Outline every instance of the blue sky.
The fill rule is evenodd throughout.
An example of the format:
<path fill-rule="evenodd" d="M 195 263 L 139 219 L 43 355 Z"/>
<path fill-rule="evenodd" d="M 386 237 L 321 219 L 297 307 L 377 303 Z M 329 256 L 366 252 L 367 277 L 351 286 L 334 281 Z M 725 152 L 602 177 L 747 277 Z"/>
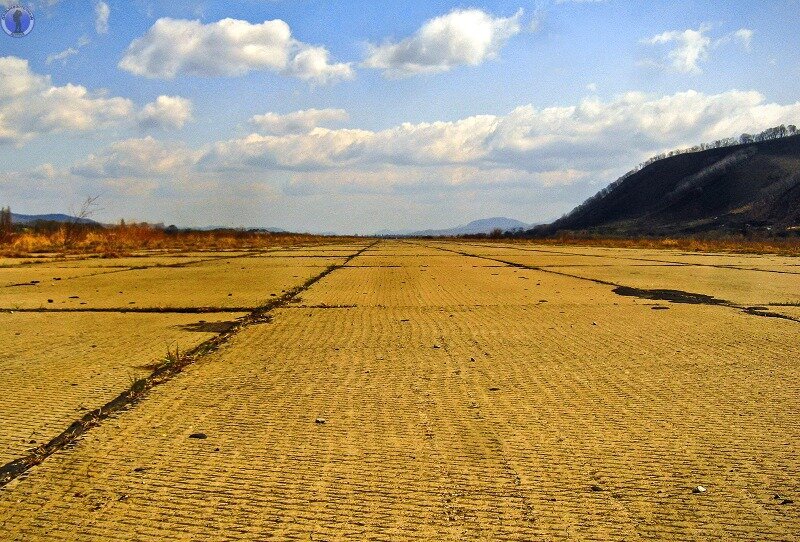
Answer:
<path fill-rule="evenodd" d="M 368 233 L 383 229 L 444 227 L 499 214 L 535 223 L 557 217 L 649 156 L 662 151 L 800 120 L 799 0 L 760 2 L 637 1 L 447 2 L 330 2 L 307 0 L 176 1 L 50 0 L 29 4 L 36 17 L 36 28 L 24 39 L 0 35 L 0 162 L 0 203 L 26 213 L 67 211 L 89 195 L 100 195 L 99 220 L 115 221 L 121 218 L 186 225 L 277 226 L 300 230 Z"/>

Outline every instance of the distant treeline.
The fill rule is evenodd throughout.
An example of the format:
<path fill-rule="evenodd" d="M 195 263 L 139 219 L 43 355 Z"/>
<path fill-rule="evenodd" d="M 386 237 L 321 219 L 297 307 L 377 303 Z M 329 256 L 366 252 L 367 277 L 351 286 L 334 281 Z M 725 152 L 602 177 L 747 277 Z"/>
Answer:
<path fill-rule="evenodd" d="M 708 143 L 704 143 L 688 148 L 674 150 L 669 152 L 656 155 L 643 162 L 638 166 L 624 175 L 621 180 L 639 171 L 645 167 L 655 162 L 674 156 L 682 154 L 699 152 L 708 150 L 767 141 L 798 135 L 799 133 L 795 125 L 781 125 L 779 126 L 767 129 L 757 134 L 744 133 L 738 137 L 734 137 L 721 139 Z"/>

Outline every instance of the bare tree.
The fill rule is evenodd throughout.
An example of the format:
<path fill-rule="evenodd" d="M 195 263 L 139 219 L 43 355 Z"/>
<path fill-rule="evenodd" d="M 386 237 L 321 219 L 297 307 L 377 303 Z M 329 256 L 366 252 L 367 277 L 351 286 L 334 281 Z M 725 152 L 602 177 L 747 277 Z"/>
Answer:
<path fill-rule="evenodd" d="M 64 248 L 71 248 L 85 229 L 86 222 L 92 217 L 99 208 L 97 202 L 100 196 L 88 196 L 77 210 L 70 208 L 71 220 L 65 223 L 63 228 L 64 234 Z"/>
<path fill-rule="evenodd" d="M 5 207 L 0 210 L 0 242 L 7 243 L 11 241 L 13 231 L 12 216 L 10 207 Z"/>

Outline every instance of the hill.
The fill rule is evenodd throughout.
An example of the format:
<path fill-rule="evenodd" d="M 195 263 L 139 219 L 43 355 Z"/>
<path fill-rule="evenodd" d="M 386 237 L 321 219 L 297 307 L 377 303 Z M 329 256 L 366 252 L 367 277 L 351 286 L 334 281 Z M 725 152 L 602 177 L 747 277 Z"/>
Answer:
<path fill-rule="evenodd" d="M 467 235 L 488 234 L 496 230 L 500 230 L 504 232 L 511 231 L 522 231 L 530 228 L 532 225 L 517 220 L 504 217 L 492 217 L 494 218 L 479 219 L 457 227 L 437 230 L 433 229 L 417 231 L 412 231 L 392 232 L 384 230 L 377 235 L 382 236 L 430 237 L 447 237 L 463 235 Z"/>
<path fill-rule="evenodd" d="M 12 222 L 15 224 L 32 224 L 38 222 L 78 223 L 81 224 L 100 224 L 95 221 L 85 218 L 79 218 L 63 214 L 53 214 L 31 215 L 20 214 L 12 213 Z"/>
<path fill-rule="evenodd" d="M 787 137 L 686 153 L 659 159 L 624 177 L 588 200 L 568 214 L 551 224 L 534 228 L 530 233 L 548 235 L 563 231 L 575 231 L 616 235 L 670 235 L 709 232 L 735 233 L 757 231 L 773 234 L 797 231 L 800 224 L 800 134 Z"/>

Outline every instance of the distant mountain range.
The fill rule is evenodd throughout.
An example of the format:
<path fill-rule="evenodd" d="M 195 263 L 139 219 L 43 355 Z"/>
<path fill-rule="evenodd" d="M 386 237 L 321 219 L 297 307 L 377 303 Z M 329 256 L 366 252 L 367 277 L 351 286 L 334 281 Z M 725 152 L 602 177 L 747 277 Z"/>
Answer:
<path fill-rule="evenodd" d="M 98 222 L 85 218 L 82 219 L 64 214 L 53 214 L 31 215 L 20 214 L 12 213 L 12 222 L 16 224 L 32 224 L 38 222 L 78 223 L 83 224 L 99 224 Z"/>
<path fill-rule="evenodd" d="M 788 137 L 711 149 L 672 156 L 658 160 L 612 184 L 563 217 L 548 225 L 537 226 L 531 233 L 541 235 L 552 235 L 561 231 L 574 231 L 627 236 L 692 234 L 712 231 L 732 233 L 759 231 L 772 234 L 800 231 L 800 134 Z"/>
<path fill-rule="evenodd" d="M 433 229 L 417 231 L 410 230 L 398 231 L 384 230 L 377 233 L 378 236 L 431 237 L 444 237 L 465 235 L 488 234 L 496 230 L 507 231 L 522 231 L 530 229 L 532 225 L 513 219 L 502 217 L 492 217 L 494 218 L 481 219 L 470 222 L 468 224 L 447 229 Z"/>

